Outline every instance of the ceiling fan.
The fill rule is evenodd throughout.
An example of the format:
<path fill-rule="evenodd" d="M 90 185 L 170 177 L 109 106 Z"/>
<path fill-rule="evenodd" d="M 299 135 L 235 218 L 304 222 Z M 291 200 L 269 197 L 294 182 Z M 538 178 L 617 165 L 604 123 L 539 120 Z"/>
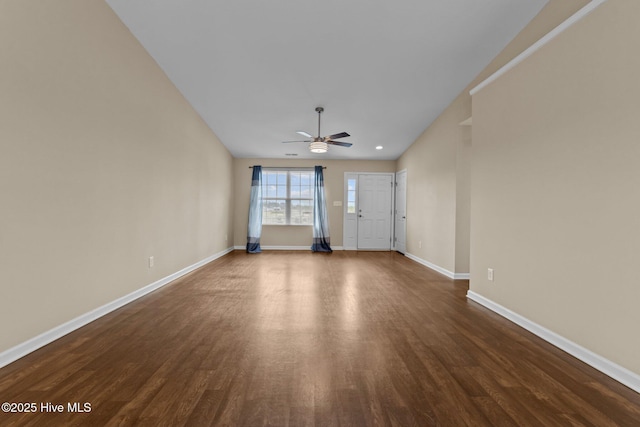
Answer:
<path fill-rule="evenodd" d="M 324 153 L 328 151 L 328 145 L 333 145 L 345 147 L 351 147 L 352 143 L 337 141 L 334 140 L 351 136 L 347 132 L 343 132 L 323 137 L 320 136 L 320 124 L 321 114 L 325 109 L 322 107 L 318 107 L 314 110 L 318 113 L 318 136 L 314 137 L 309 133 L 302 131 L 297 131 L 296 133 L 311 139 L 307 140 L 287 141 L 283 141 L 283 143 L 303 142 L 308 142 L 310 151 L 316 153 Z"/>

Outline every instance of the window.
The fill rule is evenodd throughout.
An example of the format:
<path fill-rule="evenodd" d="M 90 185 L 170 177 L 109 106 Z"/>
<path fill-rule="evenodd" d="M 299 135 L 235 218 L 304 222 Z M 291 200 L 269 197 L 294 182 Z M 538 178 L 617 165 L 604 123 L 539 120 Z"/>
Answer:
<path fill-rule="evenodd" d="M 356 214 L 356 179 L 348 179 L 347 190 L 347 213 L 352 214 Z"/>
<path fill-rule="evenodd" d="M 313 225 L 314 172 L 297 170 L 263 170 L 262 177 L 263 225 Z"/>

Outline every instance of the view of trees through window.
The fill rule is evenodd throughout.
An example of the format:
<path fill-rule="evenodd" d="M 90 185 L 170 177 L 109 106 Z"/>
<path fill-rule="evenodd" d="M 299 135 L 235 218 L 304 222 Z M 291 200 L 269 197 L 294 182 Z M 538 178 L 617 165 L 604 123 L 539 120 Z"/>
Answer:
<path fill-rule="evenodd" d="M 314 171 L 288 170 L 262 170 L 262 197 L 263 209 L 262 224 L 267 225 L 313 225 Z"/>

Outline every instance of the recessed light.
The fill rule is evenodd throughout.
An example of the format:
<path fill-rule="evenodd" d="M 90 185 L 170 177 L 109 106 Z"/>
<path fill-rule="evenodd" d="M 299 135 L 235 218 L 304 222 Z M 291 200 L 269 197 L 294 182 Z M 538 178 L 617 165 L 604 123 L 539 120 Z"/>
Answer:
<path fill-rule="evenodd" d="M 379 145 L 380 146 L 376 146 L 375 149 L 378 150 L 382 150 L 383 148 L 383 146 Z"/>

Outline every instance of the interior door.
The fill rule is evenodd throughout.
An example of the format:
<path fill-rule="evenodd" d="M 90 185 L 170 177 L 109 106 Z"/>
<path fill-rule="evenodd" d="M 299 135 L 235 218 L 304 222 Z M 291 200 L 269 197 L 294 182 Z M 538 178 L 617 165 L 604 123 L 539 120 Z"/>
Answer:
<path fill-rule="evenodd" d="M 407 171 L 396 172 L 395 203 L 396 203 L 395 216 L 395 223 L 394 232 L 395 250 L 403 254 L 406 252 L 406 187 Z"/>
<path fill-rule="evenodd" d="M 358 249 L 381 250 L 391 250 L 392 179 L 392 175 L 370 174 L 359 174 L 358 179 Z"/>

